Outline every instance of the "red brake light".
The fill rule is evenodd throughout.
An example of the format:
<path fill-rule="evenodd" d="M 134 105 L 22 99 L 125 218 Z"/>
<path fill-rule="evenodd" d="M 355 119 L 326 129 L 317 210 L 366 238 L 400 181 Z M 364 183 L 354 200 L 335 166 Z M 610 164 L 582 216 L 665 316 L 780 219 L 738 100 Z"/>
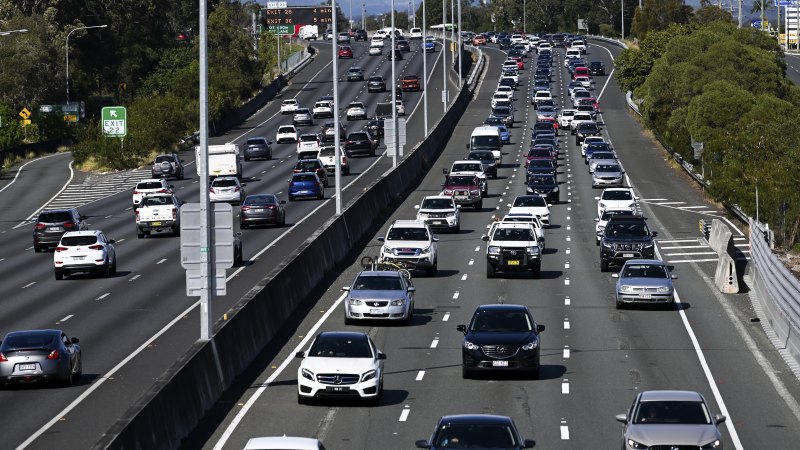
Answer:
<path fill-rule="evenodd" d="M 42 223 L 38 223 L 35 225 L 35 229 L 38 230 L 44 230 L 46 227 L 46 225 Z"/>
<path fill-rule="evenodd" d="M 173 219 L 177 219 L 177 214 L 178 216 L 177 210 L 174 208 L 173 207 L 172 214 Z"/>
<path fill-rule="evenodd" d="M 90 246 L 87 248 L 94 250 L 102 250 L 103 248 L 103 246 L 99 244 L 95 244 Z"/>
<path fill-rule="evenodd" d="M 66 247 L 61 246 L 57 246 L 55 249 L 56 252 L 59 252 L 68 250 L 68 248 Z"/>
<path fill-rule="evenodd" d="M 210 190 L 209 191 L 212 193 L 214 193 L 214 191 L 213 187 L 208 189 Z"/>
<path fill-rule="evenodd" d="M 59 359 L 59 354 L 57 349 L 53 349 L 48 355 L 47 358 L 48 360 L 52 360 Z"/>
<path fill-rule="evenodd" d="M 136 190 L 135 190 L 134 190 L 133 194 L 136 195 L 142 194 L 138 191 Z"/>
<path fill-rule="evenodd" d="M 8 360 L 1 351 L 0 353 L 0 362 L 8 362 Z"/>
<path fill-rule="evenodd" d="M 169 191 L 166 189 L 162 189 L 158 191 L 161 193 L 166 193 Z"/>
<path fill-rule="evenodd" d="M 294 182 L 290 181 L 289 184 L 290 187 L 294 186 Z"/>
<path fill-rule="evenodd" d="M 235 192 L 239 192 L 240 190 L 240 188 L 239 187 L 235 187 L 234 190 Z"/>
<path fill-rule="evenodd" d="M 265 206 L 269 209 L 275 209 L 275 205 L 270 204 L 270 205 Z"/>
<path fill-rule="evenodd" d="M 244 211 L 246 211 L 250 209 L 250 206 L 243 205 L 242 207 L 241 205 L 241 210 Z"/>
<path fill-rule="evenodd" d="M 70 221 L 66 222 L 63 225 L 64 228 L 71 228 L 75 226 L 75 223 Z"/>

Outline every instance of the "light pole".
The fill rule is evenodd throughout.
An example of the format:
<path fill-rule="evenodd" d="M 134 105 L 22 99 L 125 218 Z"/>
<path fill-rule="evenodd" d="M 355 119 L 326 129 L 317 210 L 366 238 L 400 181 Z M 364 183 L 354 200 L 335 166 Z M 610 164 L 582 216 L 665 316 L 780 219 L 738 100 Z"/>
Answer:
<path fill-rule="evenodd" d="M 333 92 L 334 102 L 333 107 L 334 131 L 334 147 L 335 169 L 336 214 L 340 216 L 342 212 L 341 169 L 341 148 L 340 150 L 341 140 L 339 130 L 340 124 L 338 110 L 339 105 L 338 84 L 338 51 L 337 53 L 338 42 L 336 0 L 332 0 L 332 24 L 333 36 L 331 44 L 332 54 L 333 86 Z"/>
<path fill-rule="evenodd" d="M 396 82 L 396 47 L 395 8 L 395 0 L 391 0 L 391 51 L 391 79 L 392 85 L 391 94 L 393 133 L 393 145 L 394 149 L 393 156 L 393 167 L 397 167 L 399 150 L 399 135 L 397 115 L 396 94 L 397 83 Z"/>
<path fill-rule="evenodd" d="M 428 135 L 428 100 L 427 96 L 428 86 L 427 59 L 427 52 L 425 48 L 426 36 L 427 31 L 426 26 L 426 13 L 425 0 L 422 0 L 422 23 L 423 45 L 423 60 L 424 88 L 423 92 L 424 122 L 425 137 Z"/>
<path fill-rule="evenodd" d="M 446 0 L 442 0 L 442 46 L 443 68 L 443 84 L 442 93 L 443 111 L 446 111 L 447 103 L 447 62 L 447 54 L 446 31 L 445 20 L 446 22 Z"/>
<path fill-rule="evenodd" d="M 65 48 L 66 62 L 65 66 L 66 70 L 66 98 L 68 104 L 69 102 L 69 46 L 68 46 L 70 35 L 74 32 L 80 30 L 96 28 L 105 28 L 108 26 L 104 24 L 105 25 L 90 26 L 74 28 L 67 34 L 66 39 Z"/>
<path fill-rule="evenodd" d="M 214 248 L 212 239 L 213 227 L 211 204 L 209 196 L 208 143 L 208 82 L 207 49 L 207 0 L 199 0 L 199 120 L 199 148 L 200 152 L 198 164 L 199 185 L 200 189 L 199 196 L 200 219 L 199 223 L 200 235 L 200 321 L 200 341 L 209 341 L 213 331 L 212 306 L 216 291 L 215 280 L 216 271 L 214 257 Z"/>
<path fill-rule="evenodd" d="M 458 53 L 459 57 L 458 62 L 458 66 L 459 88 L 463 87 L 462 86 L 462 67 L 463 63 L 462 59 L 463 55 L 462 47 L 461 24 L 461 0 L 457 0 L 458 6 L 458 28 L 459 32 L 458 37 Z"/>
<path fill-rule="evenodd" d="M 526 35 L 526 0 L 523 0 L 523 35 Z"/>
<path fill-rule="evenodd" d="M 620 0 L 621 8 L 621 40 L 624 41 L 625 34 L 624 33 L 625 29 L 624 28 L 624 0 Z"/>
<path fill-rule="evenodd" d="M 0 36 L 6 36 L 10 35 L 14 33 L 24 33 L 30 31 L 26 29 L 18 29 L 16 30 L 0 31 Z"/>

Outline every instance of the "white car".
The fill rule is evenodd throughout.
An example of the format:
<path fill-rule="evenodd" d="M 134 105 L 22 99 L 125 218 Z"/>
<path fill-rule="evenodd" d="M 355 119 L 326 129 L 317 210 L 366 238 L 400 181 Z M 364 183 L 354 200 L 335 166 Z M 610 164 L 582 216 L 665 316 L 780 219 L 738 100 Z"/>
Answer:
<path fill-rule="evenodd" d="M 406 112 L 405 113 L 405 108 L 403 102 L 402 104 L 402 100 L 395 100 L 395 104 L 397 111 L 397 115 L 402 116 L 404 116 Z"/>
<path fill-rule="evenodd" d="M 369 48 L 369 50 L 368 54 L 371 56 L 377 56 L 382 55 L 382 46 L 372 45 Z"/>
<path fill-rule="evenodd" d="M 514 81 L 516 85 L 519 85 L 519 75 L 518 71 L 514 70 L 505 70 L 502 72 L 501 81 L 505 78 L 510 78 Z"/>
<path fill-rule="evenodd" d="M 564 109 L 559 112 L 558 119 L 559 123 L 559 127 L 563 129 L 570 128 L 573 117 L 577 110 L 571 109 Z"/>
<path fill-rule="evenodd" d="M 527 213 L 508 213 L 498 222 L 506 223 L 521 222 L 533 225 L 536 232 L 540 249 L 545 250 L 545 236 L 544 225 L 538 217 L 533 214 Z M 496 215 L 492 217 L 496 220 Z"/>
<path fill-rule="evenodd" d="M 584 158 L 586 155 L 586 150 L 590 144 L 597 143 L 605 143 L 603 136 L 586 136 L 584 140 L 581 145 L 581 154 Z"/>
<path fill-rule="evenodd" d="M 495 92 L 496 93 L 501 93 L 506 95 L 508 99 L 509 100 L 513 100 L 514 90 L 509 86 L 498 86 Z"/>
<path fill-rule="evenodd" d="M 372 39 L 370 43 L 370 47 L 375 47 L 382 48 L 385 46 L 384 39 L 382 36 L 377 35 L 372 37 Z"/>
<path fill-rule="evenodd" d="M 276 143 L 281 143 L 288 142 L 295 143 L 298 139 L 298 133 L 296 127 L 292 125 L 282 125 L 281 127 L 280 125 L 276 134 Z"/>
<path fill-rule="evenodd" d="M 320 139 L 318 135 L 313 133 L 311 134 L 301 134 L 297 141 L 297 154 L 299 159 L 303 159 L 305 157 L 309 155 L 318 153 L 320 149 Z"/>
<path fill-rule="evenodd" d="M 166 180 L 162 178 L 158 179 L 144 179 L 137 183 L 133 191 L 132 198 L 133 207 L 136 208 L 141 204 L 143 197 L 150 194 L 173 194 L 173 186 L 168 184 Z"/>
<path fill-rule="evenodd" d="M 594 122 L 594 119 L 591 113 L 578 111 L 573 115 L 572 120 L 570 124 L 570 129 L 573 135 L 575 131 L 581 122 Z"/>
<path fill-rule="evenodd" d="M 637 212 L 638 208 L 637 202 L 639 199 L 634 193 L 632 188 L 605 188 L 599 197 L 594 197 L 597 202 L 597 217 L 601 217 L 603 213 L 606 209 L 628 209 Z"/>
<path fill-rule="evenodd" d="M 522 43 L 524 39 L 524 36 L 520 34 L 512 34 L 510 38 L 511 44 L 513 45 Z"/>
<path fill-rule="evenodd" d="M 306 352 L 299 352 L 296 356 L 302 359 L 297 371 L 298 392 L 298 404 L 304 404 L 316 398 L 352 398 L 355 394 L 359 399 L 371 401 L 375 405 L 379 404 L 383 393 L 383 362 L 386 358 L 385 354 L 381 353 L 367 334 L 362 332 L 351 332 L 329 331 L 318 334 Z"/>
<path fill-rule="evenodd" d="M 329 118 L 333 117 L 333 112 L 334 108 L 332 103 L 327 101 L 317 101 L 312 110 L 312 116 L 314 119 L 319 118 Z"/>
<path fill-rule="evenodd" d="M 450 169 L 449 170 L 445 169 L 442 171 L 447 175 L 466 175 L 478 177 L 481 188 L 481 193 L 482 197 L 488 197 L 488 188 L 487 177 L 482 162 L 478 160 L 463 160 L 459 161 L 454 161 Z"/>
<path fill-rule="evenodd" d="M 537 46 L 537 53 L 542 51 L 543 50 L 551 50 L 552 52 L 553 46 L 548 42 L 540 42 Z"/>
<path fill-rule="evenodd" d="M 368 117 L 366 108 L 363 103 L 359 102 L 351 102 L 348 106 L 346 110 L 346 116 L 347 120 L 354 120 L 361 119 L 366 120 Z"/>
<path fill-rule="evenodd" d="M 285 436 L 265 437 L 258 437 L 249 439 L 243 450 L 324 450 L 324 447 L 319 440 L 311 438 L 299 437 L 293 437 Z"/>
<path fill-rule="evenodd" d="M 427 224 L 421 221 L 413 220 L 395 220 L 387 231 L 386 235 L 376 239 L 383 244 L 378 259 L 379 263 L 389 262 L 406 263 L 413 265 L 416 269 L 425 270 L 427 276 L 436 276 L 438 268 L 438 237 L 434 236 Z"/>
<path fill-rule="evenodd" d="M 460 208 L 455 203 L 452 196 L 446 196 L 437 195 L 433 196 L 428 196 L 424 197 L 420 205 L 414 205 L 417 210 L 417 220 L 424 222 L 432 229 L 437 228 L 445 228 L 455 233 L 460 232 Z"/>
<path fill-rule="evenodd" d="M 495 92 L 492 97 L 491 102 L 491 108 L 493 109 L 496 107 L 498 102 L 506 102 L 510 101 L 508 95 L 504 92 Z"/>
<path fill-rule="evenodd" d="M 502 67 L 503 70 L 516 69 L 514 70 L 518 69 L 517 61 L 513 60 L 507 60 L 503 62 Z"/>
<path fill-rule="evenodd" d="M 550 206 L 546 201 L 544 197 L 537 195 L 522 195 L 516 197 L 512 203 L 508 214 L 526 213 L 534 215 L 539 218 L 542 224 L 546 227 L 550 227 Z"/>
<path fill-rule="evenodd" d="M 409 40 L 418 39 L 422 39 L 423 36 L 421 28 L 411 28 L 409 32 L 409 37 L 408 35 Z"/>
<path fill-rule="evenodd" d="M 578 76 L 573 80 L 579 82 L 587 90 L 591 88 L 591 78 L 587 76 Z"/>
<path fill-rule="evenodd" d="M 280 108 L 281 114 L 293 114 L 299 107 L 299 103 L 294 99 L 285 99 L 281 104 Z"/>
<path fill-rule="evenodd" d="M 54 275 L 56 280 L 60 280 L 74 273 L 83 273 L 88 272 L 99 273 L 106 277 L 116 273 L 117 263 L 113 239 L 108 239 L 102 231 L 98 230 L 66 231 L 55 250 L 53 258 L 54 264 Z"/>
<path fill-rule="evenodd" d="M 593 96 L 590 91 L 583 89 L 585 90 L 575 90 L 572 96 L 573 104 L 573 106 L 577 108 L 578 105 L 580 100 L 593 97 Z"/>
<path fill-rule="evenodd" d="M 216 177 L 211 183 L 209 191 L 209 200 L 212 202 L 228 202 L 241 204 L 246 196 L 243 187 L 244 185 L 235 177 Z"/>
<path fill-rule="evenodd" d="M 534 93 L 534 94 L 531 100 L 531 104 L 537 104 L 541 101 L 549 100 L 553 100 L 553 98 L 551 92 L 547 90 L 539 90 Z"/>

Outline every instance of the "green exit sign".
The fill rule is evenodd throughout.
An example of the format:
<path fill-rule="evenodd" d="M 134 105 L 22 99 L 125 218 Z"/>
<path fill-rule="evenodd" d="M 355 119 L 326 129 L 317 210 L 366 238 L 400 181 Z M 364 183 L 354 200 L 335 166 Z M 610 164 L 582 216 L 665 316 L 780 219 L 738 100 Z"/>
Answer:
<path fill-rule="evenodd" d="M 271 25 L 267 27 L 269 32 L 275 35 L 294 35 L 294 25 Z"/>

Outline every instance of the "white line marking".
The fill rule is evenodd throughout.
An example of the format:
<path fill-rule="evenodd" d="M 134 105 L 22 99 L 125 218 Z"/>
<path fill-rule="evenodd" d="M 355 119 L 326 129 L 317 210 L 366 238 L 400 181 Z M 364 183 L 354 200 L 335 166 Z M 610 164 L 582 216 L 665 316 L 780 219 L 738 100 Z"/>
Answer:
<path fill-rule="evenodd" d="M 141 274 L 138 274 L 134 276 L 129 279 L 128 281 L 133 281 L 139 278 L 140 276 L 141 278 Z"/>
<path fill-rule="evenodd" d="M 710 258 L 708 259 L 701 259 L 679 260 L 669 260 L 667 261 L 671 264 L 678 263 L 688 263 L 695 262 L 693 263 L 704 262 L 714 262 L 718 261 L 718 258 Z"/>
<path fill-rule="evenodd" d="M 38 161 L 44 159 L 63 154 L 64 153 L 57 153 L 48 155 L 28 161 L 18 168 L 14 177 L 7 185 L 0 189 L 0 193 L 1 193 L 16 182 L 23 168 L 30 164 Z"/>
<path fill-rule="evenodd" d="M 155 264 L 161 264 L 165 262 L 166 261 L 168 260 L 165 258 L 160 260 Z"/>
<path fill-rule="evenodd" d="M 569 236 L 570 235 L 566 236 L 566 241 L 569 242 L 571 241 L 571 237 Z"/>
<path fill-rule="evenodd" d="M 563 323 L 563 327 L 565 330 L 569 330 L 570 328 L 570 323 L 568 319 L 565 319 Z"/>
<path fill-rule="evenodd" d="M 564 280 L 564 285 L 570 285 L 570 281 L 568 277 L 567 276 Z"/>
<path fill-rule="evenodd" d="M 437 348 L 439 342 L 439 338 L 434 338 L 430 346 L 430 348 Z"/>
<path fill-rule="evenodd" d="M 103 294 L 96 299 L 98 301 L 103 299 L 109 296 L 111 294 L 109 293 L 108 292 Z"/>
<path fill-rule="evenodd" d="M 679 207 L 679 209 L 712 209 L 711 207 L 705 206 L 687 206 L 683 207 Z"/>
<path fill-rule="evenodd" d="M 683 249 L 700 248 L 709 248 L 709 246 L 707 245 L 694 245 L 692 246 L 666 246 L 662 248 L 665 250 Z"/>
<path fill-rule="evenodd" d="M 652 204 L 660 206 L 671 205 L 679 205 L 684 204 L 687 202 L 677 201 L 671 201 L 669 202 L 664 202 L 654 203 L 650 203 Z"/>
<path fill-rule="evenodd" d="M 567 395 L 569 394 L 569 383 L 567 379 L 564 379 L 562 383 L 561 389 L 561 393 Z"/>
<path fill-rule="evenodd" d="M 474 264 L 474 260 L 473 259 L 469 259 L 471 260 L 468 262 L 468 265 L 472 265 Z"/>
<path fill-rule="evenodd" d="M 403 422 L 407 421 L 407 419 L 410 413 L 410 406 L 406 405 L 401 414 L 399 418 L 400 423 L 401 422 Z"/>
<path fill-rule="evenodd" d="M 444 322 L 449 321 L 450 315 L 451 314 L 450 312 L 446 312 L 443 317 L 442 321 Z"/>
<path fill-rule="evenodd" d="M 460 293 L 457 290 L 453 295 L 452 297 L 454 300 L 459 298 Z"/>
<path fill-rule="evenodd" d="M 476 252 L 480 251 L 480 247 L 479 246 L 475 248 L 475 252 Z"/>
<path fill-rule="evenodd" d="M 565 251 L 566 254 L 570 254 L 571 253 L 571 249 L 569 248 L 568 247 Z"/>
<path fill-rule="evenodd" d="M 70 314 L 60 320 L 59 322 L 63 323 L 64 322 L 75 316 L 72 314 Z"/>
<path fill-rule="evenodd" d="M 564 425 L 560 425 L 560 435 L 562 440 L 569 440 L 569 430 L 568 426 Z"/>
<path fill-rule="evenodd" d="M 461 278 L 461 281 L 465 281 L 466 280 L 468 276 L 467 274 L 463 274 Z"/>
<path fill-rule="evenodd" d="M 564 305 L 566 306 L 570 306 L 571 304 L 571 300 L 569 296 L 566 296 L 564 300 Z"/>
<path fill-rule="evenodd" d="M 36 284 L 36 281 L 33 281 L 22 287 L 22 289 L 25 289 Z"/>
<path fill-rule="evenodd" d="M 425 370 L 420 370 L 417 375 L 415 379 L 415 381 L 422 381 L 425 374 Z"/>
<path fill-rule="evenodd" d="M 569 359 L 570 357 L 570 350 L 568 346 L 566 346 L 564 347 L 562 355 L 563 359 Z"/>
<path fill-rule="evenodd" d="M 565 262 L 564 267 L 565 269 L 569 269 L 570 268 L 570 264 L 569 262 Z"/>
<path fill-rule="evenodd" d="M 678 252 L 674 253 L 664 253 L 665 256 L 685 256 L 704 255 L 713 255 L 718 254 L 715 252 Z M 666 251 L 670 248 L 665 248 Z"/>
<path fill-rule="evenodd" d="M 700 238 L 694 238 L 690 239 L 681 239 L 661 240 L 657 240 L 658 244 L 665 243 L 677 243 L 696 242 L 700 242 Z"/>

